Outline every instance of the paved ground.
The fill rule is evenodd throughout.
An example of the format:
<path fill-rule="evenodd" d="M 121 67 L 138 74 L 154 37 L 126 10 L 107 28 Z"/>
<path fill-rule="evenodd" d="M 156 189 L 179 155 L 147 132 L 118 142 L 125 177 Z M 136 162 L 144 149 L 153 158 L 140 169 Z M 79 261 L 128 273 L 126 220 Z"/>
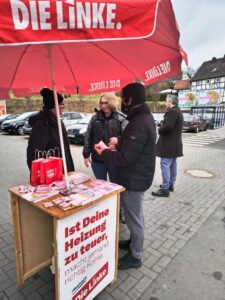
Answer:
<path fill-rule="evenodd" d="M 199 147 L 185 143 L 184 148 L 185 156 L 178 161 L 179 171 L 178 180 L 175 187 L 175 192 L 168 198 L 161 199 L 151 196 L 151 191 L 158 188 L 161 176 L 157 159 L 157 169 L 153 186 L 146 194 L 145 205 L 145 213 L 146 229 L 143 262 L 143 268 L 136 270 L 120 271 L 118 279 L 114 284 L 103 291 L 96 299 L 101 300 L 119 299 L 144 300 L 225 300 L 225 176 L 224 172 L 225 152 L 225 128 L 205 132 L 209 138 L 213 135 L 221 137 L 220 141 Z M 27 140 L 22 137 L 0 135 L 0 142 L 1 146 L 0 153 L 1 160 L 0 169 L 0 270 L 0 300 L 9 299 L 54 299 L 54 284 L 53 277 L 48 268 L 29 279 L 22 287 L 18 288 L 16 284 L 15 258 L 14 254 L 9 196 L 7 191 L 9 187 L 23 183 L 28 180 L 28 173 L 25 163 L 25 151 Z M 81 156 L 81 147 L 72 146 L 72 152 L 78 171 L 89 171 L 83 167 Z M 191 169 L 207 170 L 215 176 L 210 179 L 192 177 L 185 172 Z M 122 238 L 126 238 L 128 233 L 125 225 L 120 225 L 120 234 Z M 121 250 L 120 255 L 124 254 Z"/>

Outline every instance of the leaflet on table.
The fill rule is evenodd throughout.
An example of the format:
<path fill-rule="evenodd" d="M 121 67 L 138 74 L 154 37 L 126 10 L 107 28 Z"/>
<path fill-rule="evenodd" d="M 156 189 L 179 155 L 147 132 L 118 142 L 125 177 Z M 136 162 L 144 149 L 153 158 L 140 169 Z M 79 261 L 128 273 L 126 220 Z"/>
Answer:
<path fill-rule="evenodd" d="M 91 179 L 91 176 L 83 173 L 81 172 L 77 172 L 79 173 L 76 173 L 72 175 L 69 176 L 69 179 L 70 183 L 75 184 L 79 184 L 87 181 Z"/>
<path fill-rule="evenodd" d="M 107 194 L 117 190 L 121 188 L 121 186 L 110 182 L 102 181 L 101 185 L 100 183 L 99 185 L 98 181 L 96 185 L 96 181 L 95 181 L 92 183 L 88 185 L 92 188 L 92 190 L 96 192 L 100 192 L 104 194 Z"/>
<path fill-rule="evenodd" d="M 89 186 L 82 184 L 71 184 L 71 189 L 65 189 L 66 186 L 64 181 L 55 182 L 49 185 L 40 185 L 36 187 L 30 186 L 31 185 L 25 186 L 20 186 L 18 189 L 21 194 L 23 194 L 23 198 L 28 201 L 37 202 L 48 198 L 55 195 L 60 194 L 64 196 L 68 196 L 70 201 L 73 201 L 74 206 L 84 205 L 97 199 L 101 197 L 106 194 L 110 193 L 117 190 L 121 188 L 119 185 L 102 180 L 96 180 L 87 184 Z M 85 178 L 81 175 L 82 178 Z"/>
<path fill-rule="evenodd" d="M 56 190 L 51 189 L 51 187 L 47 185 L 39 185 L 41 186 L 34 187 L 30 186 L 28 192 L 23 194 L 23 198 L 28 201 L 33 202 L 38 202 L 42 200 L 46 199 L 50 197 L 58 194 L 58 191 Z"/>

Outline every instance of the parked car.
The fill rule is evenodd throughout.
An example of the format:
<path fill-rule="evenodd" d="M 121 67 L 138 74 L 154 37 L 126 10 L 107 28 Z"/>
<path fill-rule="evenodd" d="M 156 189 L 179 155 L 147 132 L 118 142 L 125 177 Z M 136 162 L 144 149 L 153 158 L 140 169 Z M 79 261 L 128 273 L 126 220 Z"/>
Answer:
<path fill-rule="evenodd" d="M 203 131 L 207 130 L 207 125 L 208 127 L 206 120 L 205 120 L 201 117 L 193 115 L 184 115 L 184 119 L 183 130 L 192 131 L 196 132 Z"/>
<path fill-rule="evenodd" d="M 86 114 L 78 112 L 63 112 L 62 116 L 61 117 L 62 120 L 66 128 L 69 126 L 71 126 L 77 123 L 78 121 L 86 116 Z"/>
<path fill-rule="evenodd" d="M 1 129 L 1 125 L 4 121 L 9 120 L 15 119 L 18 115 L 19 114 L 4 114 L 0 116 L 0 131 Z"/>
<path fill-rule="evenodd" d="M 92 115 L 87 115 L 87 116 L 77 122 L 78 123 L 69 127 L 67 127 L 67 131 L 68 137 L 70 142 L 78 144 L 84 144 L 84 140 L 88 125 L 91 119 Z"/>
<path fill-rule="evenodd" d="M 4 121 L 1 126 L 1 130 L 6 133 L 12 134 L 16 134 L 23 135 L 23 127 L 26 121 L 32 116 L 38 113 L 39 112 L 26 112 L 20 115 L 16 118 L 12 120 Z"/>

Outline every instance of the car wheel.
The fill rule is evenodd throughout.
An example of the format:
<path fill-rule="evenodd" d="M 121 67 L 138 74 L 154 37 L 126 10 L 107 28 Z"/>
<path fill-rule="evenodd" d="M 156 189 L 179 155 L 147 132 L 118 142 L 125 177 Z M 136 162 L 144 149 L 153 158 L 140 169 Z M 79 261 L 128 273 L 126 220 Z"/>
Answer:
<path fill-rule="evenodd" d="M 205 132 L 208 128 L 207 124 L 204 129 Z"/>
<path fill-rule="evenodd" d="M 21 127 L 18 127 L 17 131 L 18 135 L 23 135 L 24 134 L 23 127 L 24 126 L 19 126 Z"/>
<path fill-rule="evenodd" d="M 199 131 L 199 127 L 196 127 L 195 132 L 198 133 Z"/>

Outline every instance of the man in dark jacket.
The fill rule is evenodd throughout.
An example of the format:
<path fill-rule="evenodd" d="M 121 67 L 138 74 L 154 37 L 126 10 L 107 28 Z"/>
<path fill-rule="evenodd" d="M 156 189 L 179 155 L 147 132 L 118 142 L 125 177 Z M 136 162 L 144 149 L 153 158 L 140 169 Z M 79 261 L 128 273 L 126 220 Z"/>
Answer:
<path fill-rule="evenodd" d="M 122 134 L 120 144 L 116 152 L 109 149 L 105 149 L 99 145 L 95 145 L 96 152 L 101 155 L 102 159 L 115 165 L 116 171 L 117 183 L 125 187 L 126 191 L 121 194 L 121 200 L 124 207 L 125 217 L 126 223 L 130 231 L 130 239 L 125 241 L 120 241 L 119 248 L 129 251 L 119 261 L 118 268 L 124 270 L 130 268 L 138 268 L 142 266 L 141 258 L 143 249 L 144 235 L 144 214 L 143 210 L 144 192 L 151 186 L 155 169 L 155 146 L 156 134 L 154 120 L 150 112 L 148 107 L 145 103 L 146 99 L 145 89 L 143 85 L 139 83 L 130 83 L 122 89 L 122 104 L 121 109 L 123 113 L 127 114 L 127 118 L 129 122 Z"/>
<path fill-rule="evenodd" d="M 37 151 L 44 154 L 50 149 L 55 151 L 56 156 L 62 157 L 57 120 L 55 107 L 54 96 L 53 91 L 47 88 L 41 89 L 41 94 L 43 98 L 43 109 L 38 114 L 33 117 L 29 118 L 29 123 L 32 127 L 32 132 L 28 142 L 27 153 L 27 163 L 30 170 L 31 166 L 33 160 L 37 159 L 36 155 Z M 69 143 L 67 136 L 65 127 L 62 122 L 62 129 L 64 145 L 65 155 L 67 167 L 68 172 L 75 170 L 73 161 L 70 150 Z M 61 114 L 64 107 L 62 94 L 57 94 L 59 106 L 60 114 Z M 50 153 L 53 155 L 53 152 Z"/>
<path fill-rule="evenodd" d="M 173 95 L 167 95 L 167 110 L 168 110 L 164 116 L 163 125 L 159 128 L 158 132 L 160 136 L 157 143 L 157 150 L 156 155 L 161 158 L 160 165 L 161 163 L 162 179 L 163 181 L 158 191 L 152 193 L 153 196 L 164 197 L 169 197 L 169 192 L 174 190 L 174 184 L 176 179 L 177 173 L 177 157 L 183 156 L 182 137 L 183 120 L 183 116 L 178 106 L 178 100 L 177 96 Z"/>

